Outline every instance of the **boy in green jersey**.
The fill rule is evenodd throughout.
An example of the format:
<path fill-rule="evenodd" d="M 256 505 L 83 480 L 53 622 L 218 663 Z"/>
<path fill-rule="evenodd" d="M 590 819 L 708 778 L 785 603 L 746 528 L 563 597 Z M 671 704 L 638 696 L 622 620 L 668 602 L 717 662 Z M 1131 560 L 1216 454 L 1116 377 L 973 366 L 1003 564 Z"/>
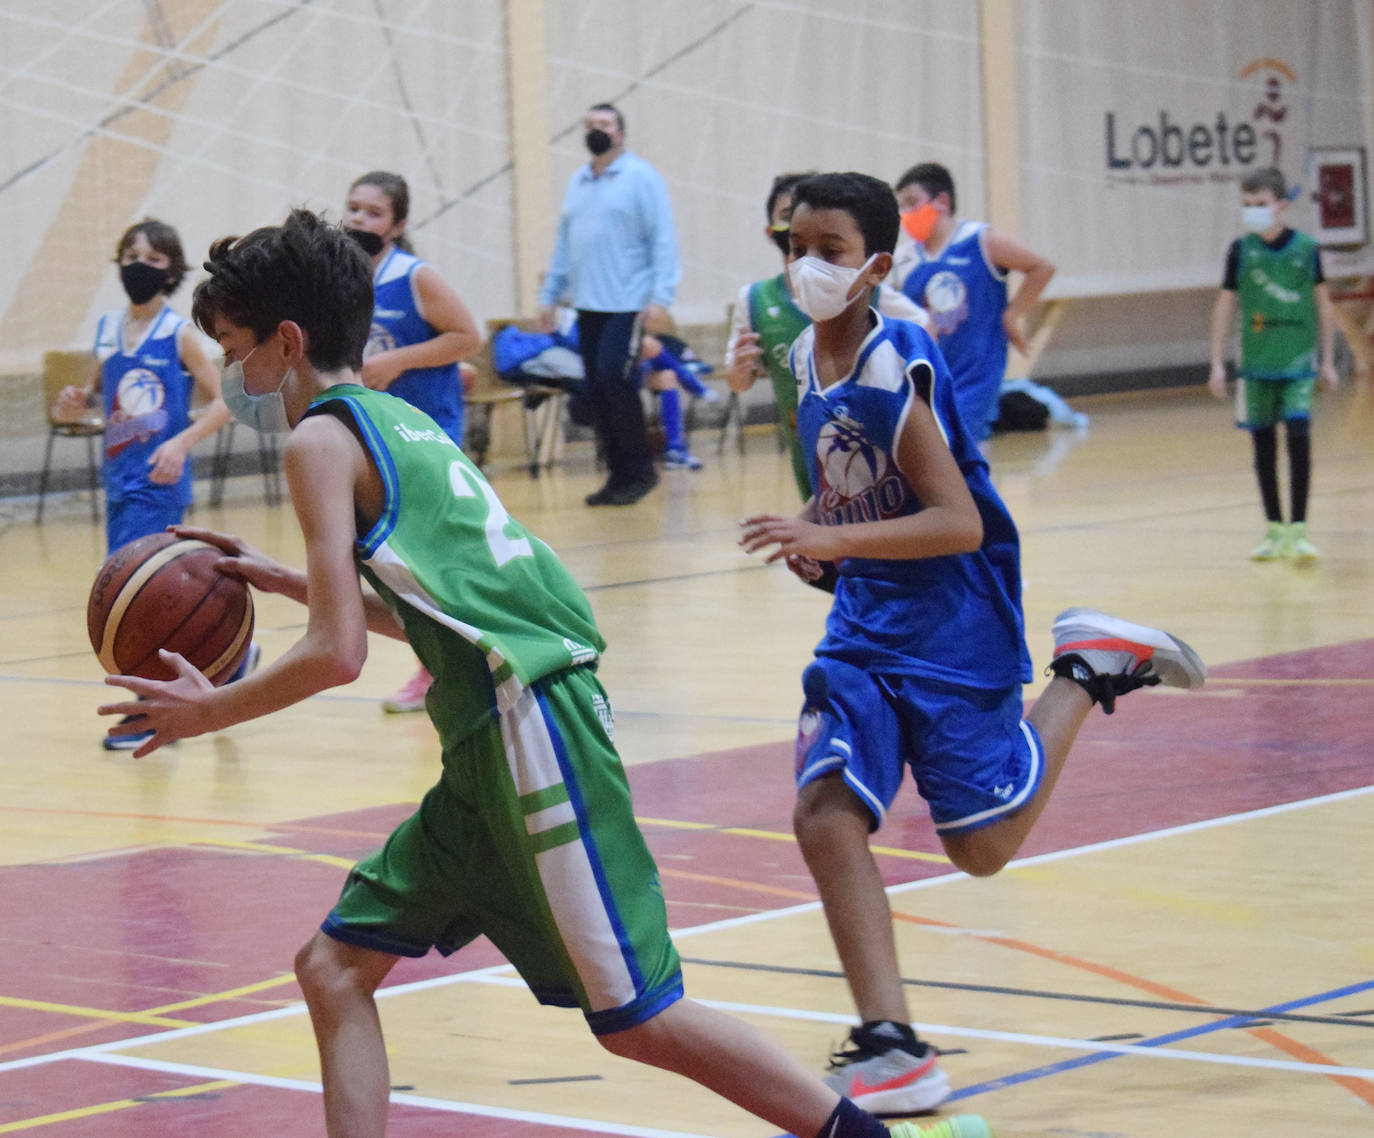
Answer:
<path fill-rule="evenodd" d="M 1309 421 L 1313 388 L 1318 370 L 1324 383 L 1333 391 L 1340 383 L 1333 363 L 1335 321 L 1315 239 L 1282 223 L 1289 196 L 1282 172 L 1265 167 L 1247 174 L 1241 182 L 1242 217 L 1247 232 L 1229 247 L 1223 284 L 1212 312 L 1210 390 L 1219 399 L 1225 398 L 1224 348 L 1233 330 L 1238 302 L 1240 310 L 1240 348 L 1235 399 L 1237 424 L 1251 431 L 1255 468 L 1268 529 L 1250 557 L 1261 562 L 1287 556 L 1309 562 L 1318 556 L 1307 534 L 1306 511 L 1310 481 L 1311 451 Z M 1277 423 L 1284 422 L 1290 477 L 1290 525 L 1284 526 L 1277 475 Z M 1318 369 L 1317 350 L 1320 335 L 1321 363 Z"/>
<path fill-rule="evenodd" d="M 321 1058 L 326 1124 L 331 1138 L 377 1138 L 384 1134 L 391 1081 L 374 995 L 399 957 L 452 952 L 484 933 L 505 953 L 541 1002 L 579 1007 L 608 1051 L 690 1077 L 778 1127 L 807 1138 L 887 1138 L 882 1123 L 818 1081 L 795 1059 L 756 1029 L 684 998 L 679 958 L 669 938 L 659 876 L 633 818 L 627 780 L 611 739 L 611 709 L 594 673 L 603 644 L 587 600 L 552 551 L 507 514 L 489 483 L 432 419 L 398 398 L 360 386 L 359 371 L 373 313 L 371 265 L 353 240 L 307 211 L 294 211 L 285 224 L 216 243 L 194 298 L 193 317 L 225 350 L 225 400 L 240 421 L 291 430 L 282 457 L 307 552 L 304 572 L 280 564 L 232 536 L 181 526 L 177 533 L 211 542 L 225 552 L 220 570 L 308 605 L 305 633 L 279 660 L 237 683 L 216 689 L 178 654 L 162 654 L 179 678 L 169 682 L 110 677 L 143 699 L 103 706 L 100 712 L 139 716 L 110 734 L 153 731 L 133 755 L 275 711 L 358 676 L 370 631 L 409 641 L 434 679 L 426 704 L 442 741 L 442 774 L 412 817 L 351 871 L 335 907 L 296 958 L 296 973 L 310 1011 Z M 986 1135 L 980 1124 L 951 1119 L 932 1133 Z M 924 1131 L 904 1123 L 893 1131 L 908 1138 Z"/>

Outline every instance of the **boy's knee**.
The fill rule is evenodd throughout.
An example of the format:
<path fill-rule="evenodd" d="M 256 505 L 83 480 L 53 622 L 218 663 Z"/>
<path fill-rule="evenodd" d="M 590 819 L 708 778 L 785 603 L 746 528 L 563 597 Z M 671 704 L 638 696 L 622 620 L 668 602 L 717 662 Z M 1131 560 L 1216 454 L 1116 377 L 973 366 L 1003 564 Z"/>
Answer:
<path fill-rule="evenodd" d="M 830 844 L 848 837 L 857 837 L 865 843 L 872 828 L 872 816 L 864 805 L 838 775 L 828 775 L 809 783 L 801 789 L 794 806 L 793 831 L 803 848 L 816 844 Z"/>
<path fill-rule="evenodd" d="M 991 877 L 1004 868 L 1014 854 L 1016 849 L 1006 848 L 996 840 L 995 832 L 984 831 L 963 834 L 941 835 L 941 841 L 946 853 L 956 868 L 973 877 Z"/>
<path fill-rule="evenodd" d="M 597 1042 L 607 1051 L 621 1058 L 658 1065 L 661 1058 L 660 1054 L 667 1039 L 660 1038 L 662 1015 L 619 1031 L 596 1035 Z"/>

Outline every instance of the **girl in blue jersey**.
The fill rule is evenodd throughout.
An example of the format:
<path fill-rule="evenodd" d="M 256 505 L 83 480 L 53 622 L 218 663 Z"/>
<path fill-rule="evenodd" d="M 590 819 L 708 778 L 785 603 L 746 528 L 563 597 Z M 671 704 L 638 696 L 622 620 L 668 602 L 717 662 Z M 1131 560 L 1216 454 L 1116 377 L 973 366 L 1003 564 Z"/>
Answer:
<path fill-rule="evenodd" d="M 103 477 L 106 500 L 107 551 L 111 552 L 140 537 L 159 532 L 182 521 L 192 495 L 191 448 L 229 422 L 229 413 L 220 396 L 220 376 L 191 325 L 169 307 L 167 299 L 179 286 L 189 270 L 176 229 L 162 221 L 147 218 L 127 229 L 118 241 L 114 258 L 129 305 L 100 316 L 95 339 L 92 373 L 87 387 L 71 386 L 60 392 L 56 412 L 59 417 L 72 417 L 102 392 L 105 425 Z M 106 749 L 132 749 L 145 739 L 146 735 L 104 739 Z M 195 391 L 207 404 L 205 412 L 193 420 L 190 413 Z"/>
<path fill-rule="evenodd" d="M 464 374 L 458 362 L 476 353 L 482 346 L 482 336 L 464 303 L 432 268 L 415 256 L 405 235 L 409 209 L 408 185 L 401 176 L 385 171 L 372 171 L 359 177 L 349 189 L 343 225 L 373 260 L 375 307 L 362 373 L 364 386 L 396 395 L 431 416 L 460 448 L 464 444 Z M 421 712 L 433 679 L 421 665 L 409 681 L 382 702 L 389 713 Z"/>
<path fill-rule="evenodd" d="M 871 1111 L 906 1114 L 931 1109 L 951 1093 L 933 1047 L 915 1038 L 910 1022 L 883 883 L 868 846 L 909 767 L 952 863 L 973 875 L 990 875 L 1010 861 L 1042 811 L 1081 723 L 1095 702 L 1110 713 L 1118 696 L 1148 683 L 1196 688 L 1206 675 L 1200 658 L 1170 635 L 1086 609 L 1069 609 L 1056 620 L 1052 681 L 1024 718 L 1021 685 L 1032 677 L 1022 626 L 1018 532 L 990 480 L 988 466 L 963 424 L 950 372 L 928 334 L 915 324 L 885 319 L 866 302 L 890 270 L 899 221 L 892 189 L 862 174 L 827 174 L 806 179 L 795 187 L 788 268 L 791 293 L 812 324 L 798 335 L 789 360 L 800 391 L 797 426 L 815 492 L 798 517 L 758 516 L 745 519 L 741 544 L 748 553 L 772 547 L 767 560 L 785 559 L 806 580 L 832 562 L 839 574 L 824 637 L 803 677 L 804 700 L 797 745 L 796 836 L 817 885 L 861 1021 L 848 1047 L 833 1057 L 829 1085 Z"/>

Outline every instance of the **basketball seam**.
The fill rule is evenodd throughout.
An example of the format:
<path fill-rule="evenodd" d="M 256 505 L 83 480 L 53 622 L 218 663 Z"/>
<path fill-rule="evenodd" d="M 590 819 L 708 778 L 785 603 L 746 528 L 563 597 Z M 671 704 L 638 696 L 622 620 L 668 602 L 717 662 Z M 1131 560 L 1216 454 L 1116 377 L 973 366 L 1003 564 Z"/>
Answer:
<path fill-rule="evenodd" d="M 163 568 L 183 556 L 202 548 L 209 547 L 207 543 L 191 539 L 181 539 L 157 551 L 146 559 L 123 583 L 110 606 L 102 632 L 102 643 L 97 655 L 107 674 L 119 674 L 120 670 L 114 656 L 114 641 L 125 614 L 149 581 Z"/>

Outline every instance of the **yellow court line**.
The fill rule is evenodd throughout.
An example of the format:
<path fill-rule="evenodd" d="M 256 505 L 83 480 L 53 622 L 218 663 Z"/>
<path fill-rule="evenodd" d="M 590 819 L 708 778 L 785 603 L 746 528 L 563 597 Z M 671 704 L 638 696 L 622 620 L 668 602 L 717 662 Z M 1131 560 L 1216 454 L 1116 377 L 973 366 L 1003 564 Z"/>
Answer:
<path fill-rule="evenodd" d="M 683 821 L 679 820 L 637 817 L 636 821 L 642 825 L 653 825 L 671 829 L 708 830 L 728 835 L 752 837 L 767 840 L 796 843 L 795 836 L 789 833 L 736 827 L 721 827 L 714 824 Z M 869 846 L 874 856 L 887 856 L 901 859 L 924 861 L 947 865 L 952 864 L 948 858 L 941 854 L 879 846 Z"/>
<path fill-rule="evenodd" d="M 347 859 L 325 854 L 312 853 L 296 848 L 257 842 L 250 842 L 208 838 L 197 838 L 168 844 L 184 846 L 206 846 L 241 850 L 249 852 L 291 856 L 299 860 L 313 861 L 332 866 L 350 869 L 356 864 L 356 859 Z"/>
<path fill-rule="evenodd" d="M 242 1084 L 226 1080 L 219 1080 L 211 1082 L 165 1091 L 155 1092 L 135 1098 L 114 1101 L 47 1115 L 0 1124 L 0 1134 L 36 1128 L 41 1126 L 100 1115 L 143 1105 L 150 1099 L 185 1097 L 210 1091 L 235 1087 Z"/>
<path fill-rule="evenodd" d="M 161 1015 L 170 1012 L 222 1002 L 259 992 L 274 987 L 296 982 L 294 973 L 285 973 L 276 977 L 237 988 L 155 1008 L 149 1009 L 144 1015 Z"/>
<path fill-rule="evenodd" d="M 124 1022 L 175 1028 L 198 1026 L 195 1021 L 173 1019 L 149 1012 L 121 1012 L 103 1009 L 33 1000 L 15 997 L 0 996 L 0 1006 L 6 1006 L 115 1022 Z"/>

